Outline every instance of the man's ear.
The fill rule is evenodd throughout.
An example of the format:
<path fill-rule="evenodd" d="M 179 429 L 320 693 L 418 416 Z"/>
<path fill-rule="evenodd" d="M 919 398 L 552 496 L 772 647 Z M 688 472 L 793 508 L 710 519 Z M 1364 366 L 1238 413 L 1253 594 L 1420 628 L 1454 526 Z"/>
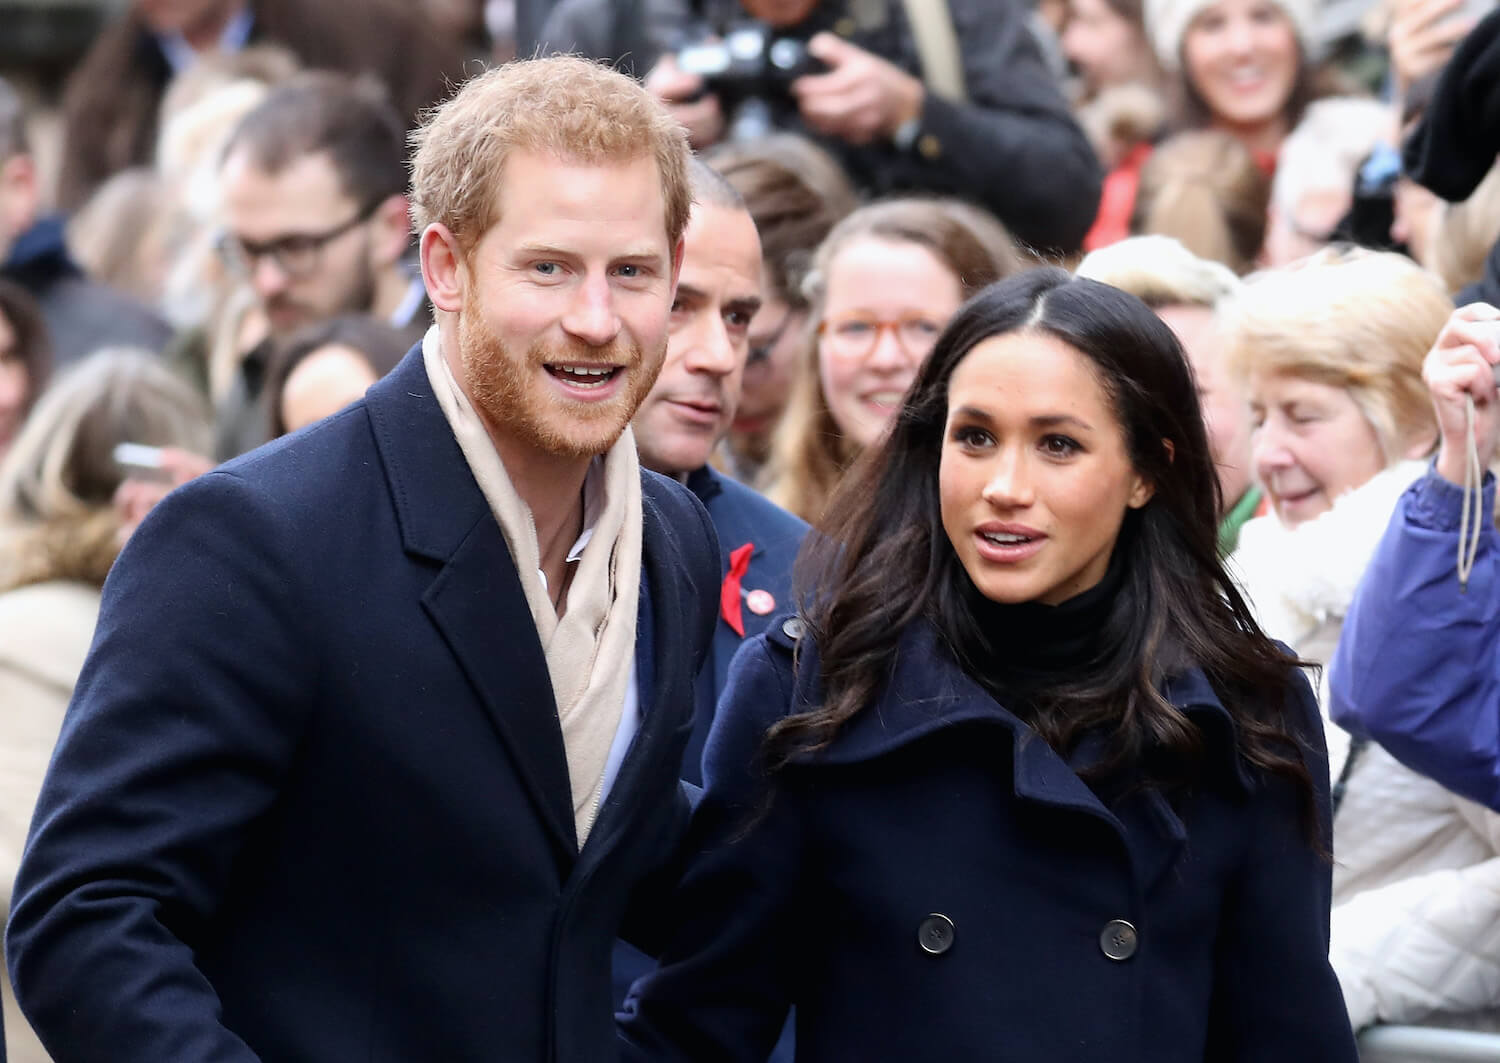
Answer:
<path fill-rule="evenodd" d="M 396 263 L 405 254 L 410 243 L 410 221 L 408 199 L 403 195 L 392 195 L 385 200 L 377 207 L 372 219 L 373 237 L 371 247 L 373 263 L 377 268 L 386 267 Z"/>
<path fill-rule="evenodd" d="M 457 238 L 443 224 L 434 222 L 426 227 L 421 234 L 419 248 L 422 273 L 429 298 L 436 309 L 449 312 L 456 312 L 462 309 L 464 288 L 468 281 L 466 262 Z"/>

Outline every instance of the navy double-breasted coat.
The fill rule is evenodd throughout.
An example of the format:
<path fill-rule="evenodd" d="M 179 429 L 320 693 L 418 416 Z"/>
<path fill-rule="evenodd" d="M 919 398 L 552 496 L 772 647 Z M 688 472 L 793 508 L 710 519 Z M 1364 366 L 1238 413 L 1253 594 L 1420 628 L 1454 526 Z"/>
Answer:
<path fill-rule="evenodd" d="M 799 1061 L 880 1060 L 1007 1063 L 1201 1063 L 1205 1060 L 1350 1063 L 1357 1058 L 1339 987 L 1326 958 L 1332 865 L 1305 839 L 1292 787 L 1251 773 L 1237 754 L 1229 715 L 1202 674 L 1190 671 L 1170 683 L 1165 694 L 1200 727 L 1209 757 L 1209 784 L 1174 802 L 1148 790 L 1106 807 L 1070 765 L 953 664 L 930 627 L 920 623 L 903 635 L 887 686 L 826 750 L 795 761 L 767 796 L 760 755 L 766 728 L 784 714 L 816 704 L 817 650 L 803 644 L 800 671 L 792 669 L 793 638 L 776 626 L 738 655 L 705 755 L 705 792 L 689 835 L 693 860 L 673 901 L 678 928 L 657 972 L 638 982 L 621 1021 L 627 1059 L 759 1062 L 794 1003 Z M 1303 682 L 1297 710 L 1323 821 L 1327 823 L 1327 771 L 1316 707 Z"/>
<path fill-rule="evenodd" d="M 655 898 L 650 877 L 671 858 L 687 818 L 677 773 L 691 723 L 694 678 L 713 631 L 719 578 L 717 545 L 703 509 L 681 486 L 645 473 L 642 612 L 637 647 L 641 725 L 582 851 L 576 845 L 567 763 L 545 659 L 504 538 L 431 392 L 418 348 L 360 402 L 320 425 L 242 458 L 168 496 L 132 539 L 106 585 L 99 627 L 43 789 L 16 888 L 6 952 L 19 1002 L 58 1063 L 108 1060 L 114 1063 L 285 1061 L 596 1063 L 614 1051 L 609 952 L 636 895 Z"/>

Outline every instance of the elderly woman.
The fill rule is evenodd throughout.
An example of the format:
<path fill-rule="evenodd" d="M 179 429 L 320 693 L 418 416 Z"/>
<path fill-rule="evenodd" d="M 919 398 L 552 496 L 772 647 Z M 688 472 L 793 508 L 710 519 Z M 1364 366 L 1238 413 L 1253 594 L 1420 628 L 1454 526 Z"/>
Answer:
<path fill-rule="evenodd" d="M 777 432 L 765 478 L 766 494 L 777 504 L 809 522 L 817 522 L 845 470 L 863 450 L 882 439 L 907 390 L 946 322 L 966 299 L 990 283 L 1022 268 L 1021 257 L 998 222 L 975 207 L 941 200 L 896 199 L 860 208 L 838 223 L 819 247 L 805 284 L 810 296 L 809 325 L 790 401 Z"/>
<path fill-rule="evenodd" d="M 0 753 L 0 875 L 6 909 L 36 797 L 95 626 L 103 582 L 121 546 L 128 519 L 114 505 L 128 472 L 115 461 L 114 448 L 121 443 L 203 450 L 209 445 L 208 411 L 200 396 L 147 352 L 121 349 L 98 352 L 63 374 L 41 398 L 0 467 L 0 706 L 4 706 Z M 13 1002 L 8 977 L 0 977 L 5 1009 L 4 1025 L 10 1063 L 43 1063 L 48 1058 Z"/>
<path fill-rule="evenodd" d="M 1401 255 L 1323 252 L 1299 267 L 1269 273 L 1249 284 L 1234 310 L 1230 365 L 1247 386 L 1252 408 L 1254 464 L 1272 512 L 1245 525 L 1232 561 L 1263 628 L 1313 664 L 1325 665 L 1334 653 L 1353 594 L 1404 489 L 1423 474 L 1438 433 L 1420 368 L 1452 309 L 1439 282 Z M 1500 819 L 1406 768 L 1376 744 L 1355 740 L 1331 725 L 1327 733 L 1335 791 L 1332 956 L 1355 1027 L 1379 1021 L 1438 1023 L 1488 1028 L 1500 1026 L 1494 987 L 1500 966 Z"/>
<path fill-rule="evenodd" d="M 1229 553 L 1237 546 L 1240 528 L 1260 509 L 1262 493 L 1252 480 L 1249 407 L 1239 383 L 1226 371 L 1220 310 L 1242 289 L 1240 279 L 1224 265 L 1198 257 L 1171 238 L 1160 236 L 1134 237 L 1088 255 L 1077 269 L 1077 276 L 1095 279 L 1132 294 L 1151 307 L 1176 334 L 1190 362 L 1204 415 L 1219 486 L 1220 550 Z"/>

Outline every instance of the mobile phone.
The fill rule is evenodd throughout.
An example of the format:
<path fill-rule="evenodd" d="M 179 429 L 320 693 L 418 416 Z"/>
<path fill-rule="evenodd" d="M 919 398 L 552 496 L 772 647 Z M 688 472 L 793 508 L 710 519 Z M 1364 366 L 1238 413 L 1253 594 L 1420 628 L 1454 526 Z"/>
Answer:
<path fill-rule="evenodd" d="M 165 465 L 162 448 L 136 443 L 124 442 L 116 445 L 112 453 L 115 462 L 133 476 L 144 479 L 166 479 L 168 475 Z"/>

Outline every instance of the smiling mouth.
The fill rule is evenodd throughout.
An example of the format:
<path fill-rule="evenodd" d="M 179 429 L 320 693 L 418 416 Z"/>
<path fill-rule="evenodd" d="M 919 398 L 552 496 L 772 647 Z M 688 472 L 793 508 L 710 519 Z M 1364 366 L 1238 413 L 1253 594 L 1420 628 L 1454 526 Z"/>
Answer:
<path fill-rule="evenodd" d="M 596 366 L 561 364 L 546 364 L 544 367 L 548 373 L 576 388 L 588 389 L 605 387 L 620 372 L 622 367 L 616 366 Z"/>

